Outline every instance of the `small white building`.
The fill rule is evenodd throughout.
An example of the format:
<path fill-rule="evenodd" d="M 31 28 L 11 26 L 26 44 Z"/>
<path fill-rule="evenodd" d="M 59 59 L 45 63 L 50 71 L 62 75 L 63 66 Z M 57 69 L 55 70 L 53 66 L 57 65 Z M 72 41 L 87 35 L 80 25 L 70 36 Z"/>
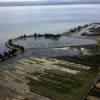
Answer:
<path fill-rule="evenodd" d="M 89 51 L 87 49 L 83 48 L 81 48 L 81 53 L 84 55 L 90 55 Z"/>

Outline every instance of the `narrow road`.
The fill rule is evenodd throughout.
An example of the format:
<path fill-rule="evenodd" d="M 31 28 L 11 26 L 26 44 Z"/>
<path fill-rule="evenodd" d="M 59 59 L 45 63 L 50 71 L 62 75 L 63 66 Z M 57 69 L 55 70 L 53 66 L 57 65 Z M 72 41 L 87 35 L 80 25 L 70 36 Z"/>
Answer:
<path fill-rule="evenodd" d="M 86 100 L 86 98 L 88 95 L 90 91 L 91 90 L 92 90 L 95 85 L 100 78 L 100 76 L 96 76 L 98 77 L 94 80 L 93 81 L 90 85 L 86 91 L 85 95 L 83 96 L 81 100 Z"/>

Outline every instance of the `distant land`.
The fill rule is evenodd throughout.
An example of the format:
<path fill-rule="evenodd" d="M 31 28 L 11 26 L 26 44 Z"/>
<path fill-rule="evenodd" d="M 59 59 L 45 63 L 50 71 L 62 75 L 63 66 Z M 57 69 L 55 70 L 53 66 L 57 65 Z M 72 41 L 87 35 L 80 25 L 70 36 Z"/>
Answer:
<path fill-rule="evenodd" d="M 80 2 L 68 2 L 64 1 L 64 2 L 59 1 L 53 2 L 47 1 L 49 2 L 40 2 L 26 1 L 22 2 L 24 1 L 20 2 L 0 2 L 0 3 L 1 8 L 3 6 L 26 6 L 39 5 L 58 5 L 71 4 L 100 4 L 100 2 L 96 2 L 92 1 L 94 2 L 89 1 L 85 2 L 84 1 Z"/>

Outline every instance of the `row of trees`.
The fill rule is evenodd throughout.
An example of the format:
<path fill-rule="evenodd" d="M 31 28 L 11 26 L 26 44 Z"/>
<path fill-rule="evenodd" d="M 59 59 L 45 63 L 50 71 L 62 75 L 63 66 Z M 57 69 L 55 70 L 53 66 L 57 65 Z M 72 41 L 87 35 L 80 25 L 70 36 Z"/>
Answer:
<path fill-rule="evenodd" d="M 12 50 L 2 53 L 4 54 L 0 54 L 0 60 L 4 60 L 17 54 L 18 51 L 24 52 L 24 50 L 25 50 L 23 46 L 18 45 L 14 44 L 12 39 L 9 39 L 8 41 L 8 45 L 12 48 L 9 48 Z M 34 37 L 37 38 L 43 37 L 48 38 L 57 38 L 61 37 L 61 34 L 51 34 L 45 33 L 47 34 L 40 34 L 34 33 L 34 35 L 29 35 Z M 25 35 L 23 35 L 17 38 L 23 38 L 24 39 L 28 37 L 28 36 L 24 34 Z"/>
<path fill-rule="evenodd" d="M 40 34 L 34 33 L 34 37 L 38 37 L 41 38 L 39 37 L 51 38 L 57 38 L 61 37 L 61 34 L 47 34 L 49 33 L 44 34 Z"/>
<path fill-rule="evenodd" d="M 48 33 L 42 34 L 35 33 L 32 35 L 25 35 L 27 34 L 22 35 L 19 37 L 17 38 L 20 39 L 24 39 L 28 37 L 33 37 L 38 38 L 42 37 L 49 38 L 57 38 L 61 37 L 61 34 L 52 34 Z M 11 39 L 9 41 L 11 44 Z"/>
<path fill-rule="evenodd" d="M 7 59 L 8 58 L 16 55 L 18 51 L 24 52 L 24 47 L 22 46 L 13 44 L 13 40 L 10 39 L 8 42 L 8 44 L 13 48 L 9 51 L 5 52 L 2 54 L 0 54 L 0 59 L 1 61 Z"/>
<path fill-rule="evenodd" d="M 83 28 L 85 28 L 89 26 L 88 24 L 87 24 L 83 26 L 79 26 L 75 28 L 71 29 L 70 30 L 71 33 L 79 31 Z"/>
<path fill-rule="evenodd" d="M 0 54 L 0 60 L 4 60 L 15 55 L 16 55 L 17 50 L 16 49 L 12 49 L 12 50 L 5 52 L 2 54 Z"/>
<path fill-rule="evenodd" d="M 13 40 L 10 39 L 8 42 L 8 43 L 11 47 L 16 48 L 17 52 L 19 50 L 23 52 L 24 51 L 24 47 L 22 46 L 13 44 Z"/>

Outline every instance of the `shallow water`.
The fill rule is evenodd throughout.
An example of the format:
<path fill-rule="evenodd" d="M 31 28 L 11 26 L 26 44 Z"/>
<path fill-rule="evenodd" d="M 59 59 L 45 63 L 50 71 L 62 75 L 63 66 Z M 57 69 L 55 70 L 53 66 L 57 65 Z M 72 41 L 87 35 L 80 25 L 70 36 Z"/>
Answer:
<path fill-rule="evenodd" d="M 22 34 L 31 34 L 35 32 L 44 33 L 54 33 L 52 34 L 61 33 L 66 31 L 69 29 L 78 25 L 82 25 L 86 23 L 97 22 L 99 22 L 100 20 L 100 4 L 79 4 L 77 5 L 58 5 L 36 6 L 21 6 L 15 7 L 0 7 L 0 43 L 2 39 L 4 41 L 5 41 L 10 38 L 12 38 L 18 36 Z"/>
<path fill-rule="evenodd" d="M 80 55 L 80 51 L 72 49 L 63 50 L 49 49 L 44 49 L 46 50 L 41 49 L 43 50 L 39 49 L 38 50 L 34 50 L 28 51 L 13 57 L 9 59 L 2 62 L 0 62 L 0 66 L 2 67 L 7 64 L 11 64 L 15 63 L 21 59 L 23 59 L 28 58 L 33 56 L 34 57 L 54 57 L 61 56 L 59 57 L 64 56 L 79 56 Z"/>
<path fill-rule="evenodd" d="M 31 34 L 35 32 L 41 33 L 42 34 L 47 33 L 51 33 L 55 34 L 58 33 L 62 33 L 69 30 L 69 29 L 77 26 L 78 25 L 83 25 L 89 23 L 87 24 L 94 22 L 99 22 L 100 20 L 100 4 L 79 4 L 77 5 L 57 5 L 49 6 L 51 5 L 43 6 L 29 6 L 11 7 L 0 7 L 0 53 L 1 53 L 8 50 L 9 49 L 5 47 L 5 43 L 8 39 L 16 37 L 23 34 Z M 53 40 L 53 41 L 49 39 L 49 40 L 42 39 L 26 41 L 20 42 L 22 41 L 18 41 L 20 44 L 25 46 L 26 47 L 40 47 L 40 48 L 44 46 L 45 47 L 51 46 L 53 44 L 55 48 L 59 43 L 62 47 L 62 45 L 75 45 L 86 44 L 90 44 L 95 43 L 95 41 L 91 39 L 90 40 L 86 39 L 77 38 L 69 37 L 62 37 L 61 39 L 57 40 Z M 72 54 L 79 54 L 78 50 L 77 52 L 72 51 L 63 51 L 67 53 L 64 54 L 61 50 L 62 54 L 66 55 Z M 22 57 L 23 59 L 24 57 L 25 56 L 32 55 L 32 52 L 29 52 L 22 56 L 22 55 L 14 58 L 11 62 L 16 59 L 18 58 L 18 59 Z M 37 55 L 41 56 L 44 52 L 40 54 L 39 51 L 37 54 L 37 51 L 33 51 L 33 55 L 35 56 Z M 53 55 L 59 54 L 62 55 L 57 51 L 51 51 Z M 57 52 L 59 53 L 54 53 Z M 43 45 L 40 45 L 41 44 Z M 45 54 L 44 55 L 45 57 Z"/>
<path fill-rule="evenodd" d="M 74 37 L 76 38 L 73 37 L 63 36 L 57 39 L 48 39 L 44 37 L 39 38 L 35 38 L 33 37 L 25 39 L 17 40 L 15 43 L 19 45 L 24 46 L 26 48 L 34 48 L 32 49 L 39 48 L 40 50 L 40 48 L 44 49 L 42 48 L 50 48 L 63 47 L 61 48 L 68 46 L 74 46 L 85 45 L 90 44 L 94 44 L 97 42 L 93 39 L 80 38 Z"/>

